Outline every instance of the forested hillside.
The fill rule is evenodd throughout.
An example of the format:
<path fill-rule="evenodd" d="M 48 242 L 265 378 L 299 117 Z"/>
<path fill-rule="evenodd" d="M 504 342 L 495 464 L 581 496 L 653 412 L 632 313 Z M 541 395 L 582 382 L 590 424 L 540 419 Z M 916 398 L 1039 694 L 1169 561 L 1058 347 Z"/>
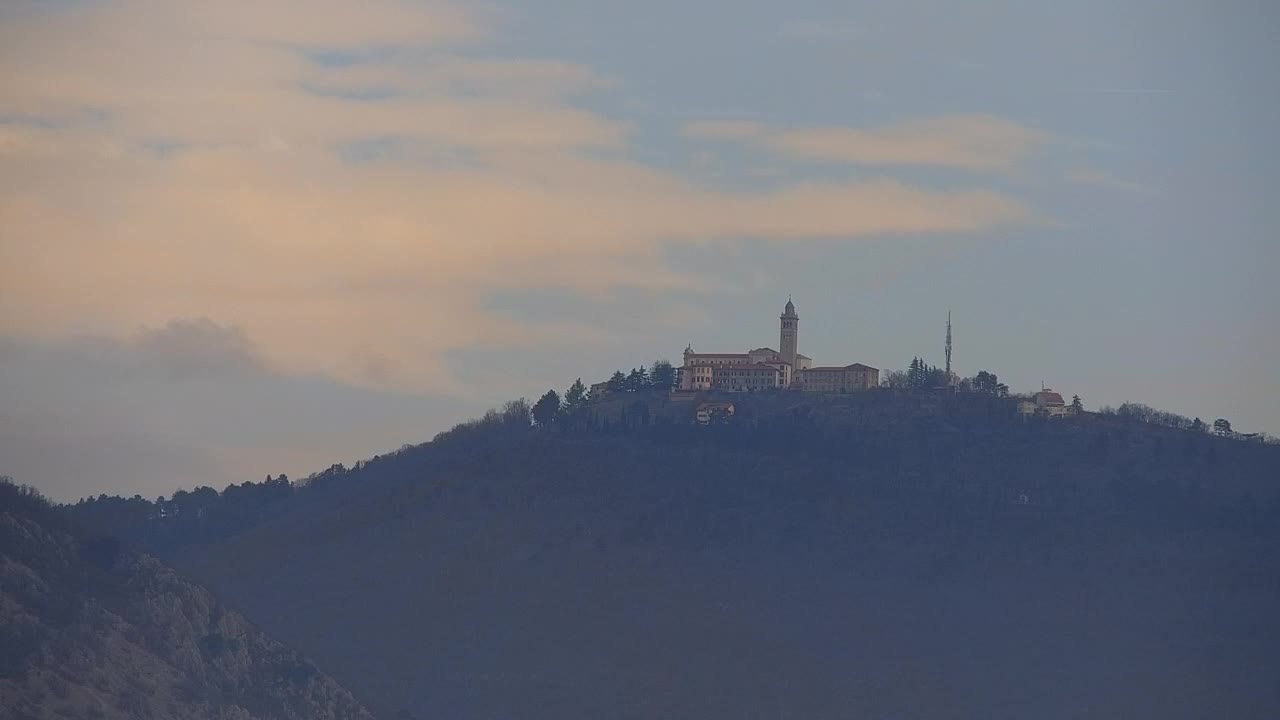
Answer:
<path fill-rule="evenodd" d="M 1049 423 L 1018 423 L 995 401 L 938 407 L 934 401 L 872 396 L 852 403 L 742 403 L 736 422 L 722 426 L 586 423 L 532 429 L 518 407 L 460 427 L 433 441 L 315 479 L 260 522 L 212 542 L 186 543 L 174 551 L 176 563 L 210 584 L 272 633 L 304 650 L 372 703 L 424 717 L 774 718 L 779 717 L 1274 717 L 1280 708 L 1280 549 L 1277 448 L 1099 416 Z"/>
<path fill-rule="evenodd" d="M 67 718 L 278 720 L 372 719 L 350 694 L 299 653 L 272 640 L 201 587 L 181 578 L 153 558 L 125 550 L 112 538 L 83 533 L 38 496 L 3 479 L 0 485 L 0 715 L 10 719 Z"/>
<path fill-rule="evenodd" d="M 688 424 L 658 395 L 635 394 L 533 427 L 528 404 L 517 402 L 419 445 L 292 483 L 283 478 L 150 500 L 102 498 L 63 509 L 76 522 L 165 555 L 276 636 L 304 651 L 379 710 L 408 717 L 686 717 L 690 718 L 813 717 L 1275 717 L 1280 705 L 1280 492 L 1280 449 L 1123 413 L 1020 422 L 1007 398 L 873 392 L 828 398 L 773 394 L 739 398 L 733 420 L 704 427 Z"/>

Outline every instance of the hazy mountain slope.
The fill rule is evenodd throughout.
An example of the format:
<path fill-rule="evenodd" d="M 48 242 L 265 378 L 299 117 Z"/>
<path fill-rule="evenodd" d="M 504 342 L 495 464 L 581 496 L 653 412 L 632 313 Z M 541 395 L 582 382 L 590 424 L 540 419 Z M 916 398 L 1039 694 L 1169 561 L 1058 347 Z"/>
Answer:
<path fill-rule="evenodd" d="M 239 614 L 225 609 L 208 591 L 180 577 L 152 557 L 121 551 L 115 541 L 76 539 L 52 512 L 6 483 L 0 503 L 0 708 L 5 718 L 251 719 L 359 719 L 372 718 L 350 694 L 298 653 L 270 639 Z"/>
<path fill-rule="evenodd" d="M 847 427 L 776 424 L 717 429 L 652 428 L 614 434 L 562 434 L 498 428 L 471 429 L 369 465 L 355 479 L 365 490 L 285 516 L 224 543 L 189 552 L 181 561 L 278 636 L 310 653 L 363 696 L 428 717 L 914 718 L 1273 717 L 1280 711 L 1280 566 L 1272 491 L 1280 454 L 1200 439 L 1082 424 L 1028 427 L 956 420 L 946 428 L 905 425 L 890 432 L 852 434 Z"/>

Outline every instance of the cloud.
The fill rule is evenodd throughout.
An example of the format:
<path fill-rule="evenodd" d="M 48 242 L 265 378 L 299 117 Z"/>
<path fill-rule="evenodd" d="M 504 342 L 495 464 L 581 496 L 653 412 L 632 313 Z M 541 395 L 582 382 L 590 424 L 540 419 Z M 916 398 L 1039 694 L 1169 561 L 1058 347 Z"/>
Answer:
<path fill-rule="evenodd" d="M 927 166 L 953 168 L 979 172 L 1011 169 L 1048 139 L 1045 133 L 996 117 L 981 115 L 952 115 L 923 119 L 918 119 L 870 129 L 836 126 L 789 129 L 771 129 L 749 121 L 698 121 L 686 125 L 682 133 L 689 137 L 727 141 L 740 141 L 784 156 L 829 163 L 869 166 Z"/>
<path fill-rule="evenodd" d="M 359 4 L 342 0 L 256 0 L 252 4 L 230 2 L 226 3 L 177 2 L 157 4 L 148 0 L 115 0 L 89 3 L 34 3 L 17 18 L 24 33 L 14 31 L 9 39 L 20 39 L 23 34 L 52 41 L 67 41 L 83 29 L 91 36 L 111 40 L 143 39 L 154 44 L 164 34 L 178 41 L 195 36 L 207 41 L 289 46 L 310 49 L 365 51 L 393 46 L 471 40 L 484 36 L 488 31 L 472 12 L 464 12 L 459 6 L 432 0 L 362 0 Z M 203 48 L 188 48 L 185 57 L 202 54 Z M 22 44 L 13 55 L 21 54 L 30 43 Z"/>
<path fill-rule="evenodd" d="M 554 100 L 610 88 L 616 83 L 583 66 L 571 63 L 538 59 L 514 60 L 452 57 L 432 51 L 382 55 L 371 61 L 355 62 L 338 67 L 315 66 L 303 74 L 303 83 L 311 89 L 324 93 L 359 96 L 422 97 L 442 93 L 465 94 L 473 96 L 529 100 Z"/>
<path fill-rule="evenodd" d="M 239 327 L 226 327 L 206 318 L 191 320 L 174 319 L 161 328 L 140 330 L 124 342 L 126 346 L 157 362 L 171 376 L 182 376 L 264 369 L 265 365 L 258 349 Z"/>
<path fill-rule="evenodd" d="M 1120 191 L 1144 194 L 1150 194 L 1154 192 L 1153 188 L 1147 185 L 1131 181 L 1114 178 L 1100 171 L 1085 169 L 1080 169 L 1070 173 L 1069 180 L 1075 184 Z"/>
<path fill-rule="evenodd" d="M 0 138 L 0 335 L 47 339 L 92 333 L 141 343 L 189 369 L 242 362 L 372 387 L 431 393 L 467 393 L 446 360 L 451 351 L 477 347 L 533 348 L 545 342 L 548 328 L 519 323 L 486 309 L 485 298 L 496 289 L 555 288 L 591 294 L 623 288 L 710 288 L 714 282 L 665 263 L 664 247 L 744 237 L 786 242 L 876 234 L 969 232 L 1033 218 L 1019 200 L 982 188 L 931 190 L 893 182 L 780 182 L 766 191 L 728 191 L 632 159 L 629 123 L 574 104 L 574 97 L 614 86 L 589 68 L 557 61 L 490 57 L 492 34 L 484 19 L 449 6 L 390 2 L 334 3 L 329 15 L 307 2 L 164 4 L 104 0 L 75 10 L 26 16 L 0 26 Z M 1018 126 L 954 118 L 940 123 L 829 135 L 768 130 L 747 124 L 684 128 L 687 134 L 762 142 L 799 158 L 834 151 L 847 161 L 998 165 Z"/>
<path fill-rule="evenodd" d="M 0 337 L 0 360 L 33 362 L 39 352 L 54 352 L 89 361 L 107 384 L 135 381 L 140 378 L 154 380 L 161 384 L 172 382 L 223 380 L 274 371 L 257 346 L 239 327 L 222 325 L 207 318 L 174 319 L 159 327 L 141 328 L 118 337 L 99 334 L 78 334 L 42 341 L 20 341 Z"/>
<path fill-rule="evenodd" d="M 439 397 L 416 397 L 354 388 L 322 378 L 296 376 L 249 364 L 233 349 L 245 345 L 234 329 L 202 321 L 177 321 L 165 327 L 140 331 L 128 338 L 82 337 L 49 341 L 0 341 L 0 472 L 36 486 L 61 501 L 99 493 L 156 495 L 205 483 L 218 488 L 283 472 L 295 477 L 340 462 L 348 463 L 424 439 L 496 401 L 490 394 L 461 402 Z"/>

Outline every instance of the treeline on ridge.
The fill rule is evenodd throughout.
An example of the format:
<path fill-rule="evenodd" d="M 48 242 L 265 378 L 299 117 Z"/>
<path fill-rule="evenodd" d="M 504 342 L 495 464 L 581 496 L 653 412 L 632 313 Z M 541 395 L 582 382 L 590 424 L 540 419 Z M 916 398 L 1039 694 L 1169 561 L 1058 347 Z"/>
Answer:
<path fill-rule="evenodd" d="M 384 484 L 425 481 L 443 465 L 472 462 L 488 453 L 517 457 L 557 437 L 576 444 L 621 443 L 687 454 L 691 463 L 702 453 L 778 454 L 803 458 L 811 466 L 847 477 L 850 483 L 874 483 L 999 503 L 1016 503 L 1025 494 L 1028 503 L 1059 512 L 1139 513 L 1187 522 L 1259 528 L 1275 526 L 1280 510 L 1272 485 L 1257 480 L 1277 468 L 1277 448 L 1214 437 L 1194 427 L 1168 427 L 1135 413 L 1089 414 L 1073 419 L 1026 423 L 1013 419 L 1012 399 L 977 393 L 946 396 L 881 389 L 829 399 L 774 394 L 738 399 L 739 411 L 732 424 L 698 428 L 640 408 L 616 417 L 600 418 L 571 386 L 564 399 L 515 400 L 440 434 L 430 443 L 406 448 L 349 466 L 335 465 L 296 484 L 283 475 L 215 490 L 206 486 L 151 500 L 100 495 L 63 508 L 83 526 L 161 551 L 227 538 L 304 506 L 365 494 Z"/>

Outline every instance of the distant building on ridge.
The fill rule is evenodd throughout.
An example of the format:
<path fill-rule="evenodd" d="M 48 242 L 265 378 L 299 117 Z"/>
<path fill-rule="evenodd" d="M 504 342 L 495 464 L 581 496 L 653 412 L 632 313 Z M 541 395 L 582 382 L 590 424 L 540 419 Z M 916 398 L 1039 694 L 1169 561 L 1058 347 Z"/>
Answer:
<path fill-rule="evenodd" d="M 800 390 L 812 392 L 849 392 L 874 388 L 879 386 L 879 370 L 858 362 L 844 367 L 822 367 L 808 368 L 801 373 Z"/>
<path fill-rule="evenodd" d="M 779 319 L 779 350 L 767 347 L 756 348 L 746 353 L 696 353 L 691 346 L 686 347 L 679 373 L 678 388 L 683 391 L 714 390 L 745 392 L 785 388 L 829 392 L 846 392 L 875 387 L 879 385 L 878 369 L 860 363 L 836 368 L 812 368 L 812 359 L 798 352 L 798 334 L 799 318 L 793 301 L 789 298 Z"/>
<path fill-rule="evenodd" d="M 1073 408 L 1066 403 L 1060 393 L 1055 392 L 1045 387 L 1031 399 L 1020 402 L 1018 406 L 1018 415 L 1024 419 L 1037 416 L 1051 418 L 1061 418 L 1068 417 L 1074 414 Z"/>

